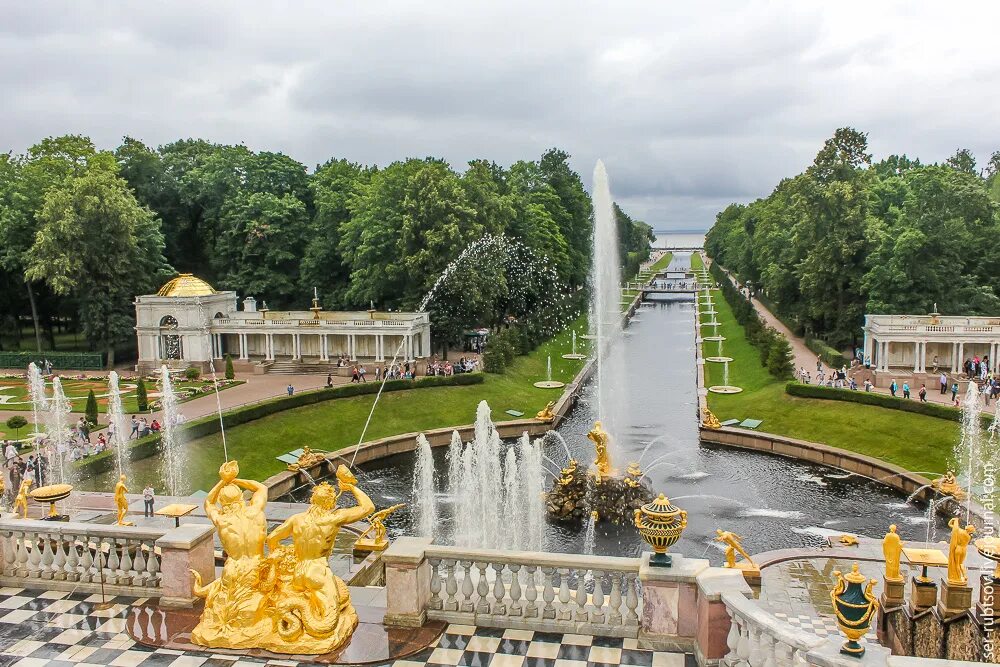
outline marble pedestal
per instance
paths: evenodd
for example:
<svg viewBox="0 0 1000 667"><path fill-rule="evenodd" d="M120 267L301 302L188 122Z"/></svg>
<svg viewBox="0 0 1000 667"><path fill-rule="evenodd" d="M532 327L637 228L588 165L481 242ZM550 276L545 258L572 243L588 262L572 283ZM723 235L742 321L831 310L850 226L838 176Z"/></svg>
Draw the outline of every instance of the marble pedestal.
<svg viewBox="0 0 1000 667"><path fill-rule="evenodd" d="M947 618L956 614L965 612L970 610L972 606L972 588L967 585L957 584L949 582L946 578L941 578L941 598L938 604L939 610L943 618Z"/></svg>
<svg viewBox="0 0 1000 667"><path fill-rule="evenodd" d="M910 605L916 611L922 611L934 607L937 602L937 584L930 580L923 580L916 576L911 579L911 594Z"/></svg>
<svg viewBox="0 0 1000 667"><path fill-rule="evenodd" d="M902 576L896 579L884 578L884 590L880 602L883 609L892 608L902 606L905 602L905 580Z"/></svg>

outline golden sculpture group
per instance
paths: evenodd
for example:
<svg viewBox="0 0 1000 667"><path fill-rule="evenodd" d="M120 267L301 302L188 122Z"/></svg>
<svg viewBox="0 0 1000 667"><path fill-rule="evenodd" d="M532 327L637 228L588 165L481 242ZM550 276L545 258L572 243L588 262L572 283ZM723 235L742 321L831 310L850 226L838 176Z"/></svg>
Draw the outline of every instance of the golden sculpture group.
<svg viewBox="0 0 1000 667"><path fill-rule="evenodd" d="M191 640L205 647L238 649L257 648L284 654L325 654L345 644L359 623L345 583L331 572L328 561L340 526L360 520L372 513L375 507L367 495L356 486L357 480L343 464L336 472L340 494L327 482L314 487L309 510L292 516L268 535L264 513L268 490L257 481L238 479L238 462L230 460L219 469L220 480L205 499L205 510L218 532L219 538L228 557L219 578L203 587L200 576L195 572L194 594L206 600L204 610ZM337 509L338 496L349 491L356 499L357 506ZM244 500L244 489L252 494L249 502ZM292 544L281 544L290 537Z"/></svg>

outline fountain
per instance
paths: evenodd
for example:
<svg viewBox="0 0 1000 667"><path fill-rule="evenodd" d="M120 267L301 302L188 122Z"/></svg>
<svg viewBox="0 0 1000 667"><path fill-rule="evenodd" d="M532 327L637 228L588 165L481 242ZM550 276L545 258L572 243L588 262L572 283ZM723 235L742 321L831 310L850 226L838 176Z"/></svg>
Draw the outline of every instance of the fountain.
<svg viewBox="0 0 1000 667"><path fill-rule="evenodd" d="M546 365L546 380L533 383L535 387L546 389L553 388L561 388L565 386L565 383L560 381L554 381L552 378L552 372L551 355L548 355Z"/></svg>
<svg viewBox="0 0 1000 667"><path fill-rule="evenodd" d="M184 481L184 470L186 463L183 447L179 438L179 430L180 416L176 394L173 389L168 367L164 364L161 368L161 376L160 383L161 397L160 401L163 414L161 437L161 447L163 467L163 474L167 495L176 496L185 494Z"/></svg>
<svg viewBox="0 0 1000 667"><path fill-rule="evenodd" d="M123 407L119 381L119 377L116 371L112 370L109 374L108 409L107 414L109 425L109 434L108 445L113 448L115 454L116 470L117 475L129 475L128 464L129 460L128 443L129 430L127 424L126 415Z"/></svg>
<svg viewBox="0 0 1000 667"><path fill-rule="evenodd" d="M413 495L416 514L415 527L417 534L422 537L433 538L437 523L436 490L434 464L430 443L422 433L417 436L416 464L413 483Z"/></svg>
<svg viewBox="0 0 1000 667"><path fill-rule="evenodd" d="M30 362L28 369L28 386L30 398L32 405L32 424L34 431L32 435L32 439L34 443L36 456L38 455L39 447L39 436L43 434L44 430L41 424L41 421L47 409L47 399L45 395L45 382L40 370L34 362Z"/></svg>
<svg viewBox="0 0 1000 667"><path fill-rule="evenodd" d="M73 485L75 476L70 457L70 449L72 437L69 422L71 407L62 387L59 376L52 378L53 391L52 396L48 401L48 417L45 428L48 452L45 453L49 468L47 480L43 475L43 484L47 483Z"/></svg>
<svg viewBox="0 0 1000 667"><path fill-rule="evenodd" d="M567 354L562 354L563 359L580 360L585 359L586 355L581 354L577 352L577 333L575 329L572 332L572 352Z"/></svg>
<svg viewBox="0 0 1000 667"><path fill-rule="evenodd" d="M723 381L721 385L713 385L708 387L708 391L711 392L721 394L733 394L742 392L744 390L737 386L730 385L729 380L729 362L733 360L728 357L722 357L721 361L723 364Z"/></svg>
<svg viewBox="0 0 1000 667"><path fill-rule="evenodd" d="M592 511L589 516L586 528L584 540L583 553L586 555L593 555L594 553L596 538L596 525L598 518L598 512Z"/></svg>

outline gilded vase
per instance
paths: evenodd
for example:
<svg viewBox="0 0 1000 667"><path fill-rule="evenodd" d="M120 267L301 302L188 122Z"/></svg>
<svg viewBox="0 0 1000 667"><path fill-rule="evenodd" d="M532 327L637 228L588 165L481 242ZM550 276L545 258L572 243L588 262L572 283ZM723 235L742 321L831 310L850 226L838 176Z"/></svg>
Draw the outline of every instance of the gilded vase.
<svg viewBox="0 0 1000 667"><path fill-rule="evenodd" d="M634 523L640 535L653 549L655 553L650 560L651 565L661 567L669 567L672 561L671 556L667 554L667 550L679 540L683 531L687 525L687 512L671 504L669 500L661 492L655 500L635 510Z"/></svg>
<svg viewBox="0 0 1000 667"><path fill-rule="evenodd" d="M850 574L844 575L839 571L833 572L838 581L831 595L839 630L848 638L840 650L843 654L861 657L865 652L865 647L857 641L868 632L873 618L878 609L878 602L872 591L876 579L867 580L859 571L859 566L855 563Z"/></svg>

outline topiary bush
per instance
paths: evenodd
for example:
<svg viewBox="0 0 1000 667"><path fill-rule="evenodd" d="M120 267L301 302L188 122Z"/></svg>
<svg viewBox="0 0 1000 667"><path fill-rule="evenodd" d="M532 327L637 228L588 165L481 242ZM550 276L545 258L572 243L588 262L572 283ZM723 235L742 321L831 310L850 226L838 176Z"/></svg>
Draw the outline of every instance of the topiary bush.
<svg viewBox="0 0 1000 667"><path fill-rule="evenodd" d="M229 354L225 354L225 379L230 380L235 379L235 374L232 357Z"/></svg>
<svg viewBox="0 0 1000 667"><path fill-rule="evenodd" d="M7 428L14 430L15 434L15 439L18 439L18 433L20 429L25 427L28 423L26 418L18 414L7 419L5 423Z"/></svg>
<svg viewBox="0 0 1000 667"><path fill-rule="evenodd" d="M780 379L788 379L792 377L794 370L792 351L791 347L786 338L775 331L767 359L766 366L769 373L774 377Z"/></svg>
<svg viewBox="0 0 1000 667"><path fill-rule="evenodd" d="M93 390L91 388L88 392L85 407L85 420L92 426L96 426L98 422L98 406L95 395Z"/></svg>
<svg viewBox="0 0 1000 667"><path fill-rule="evenodd" d="M137 407L140 412L144 412L148 410L149 407L147 391L144 379L140 376L137 381L136 395Z"/></svg>
<svg viewBox="0 0 1000 667"><path fill-rule="evenodd" d="M483 368L485 372L496 374L501 374L505 372L507 364L504 352L501 345L496 345L491 342L483 354Z"/></svg>
<svg viewBox="0 0 1000 667"><path fill-rule="evenodd" d="M805 345L820 358L823 363L833 368L839 368L845 364L845 357L841 353L821 339L810 337L805 338Z"/></svg>
<svg viewBox="0 0 1000 667"><path fill-rule="evenodd" d="M185 369L184 374L186 379L190 381L196 380L200 377L201 373L200 369L192 366Z"/></svg>

